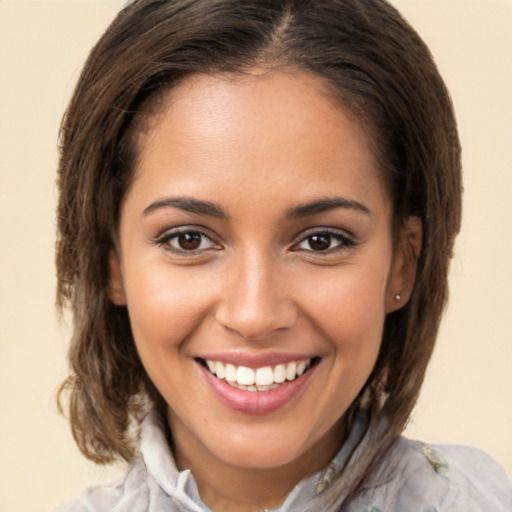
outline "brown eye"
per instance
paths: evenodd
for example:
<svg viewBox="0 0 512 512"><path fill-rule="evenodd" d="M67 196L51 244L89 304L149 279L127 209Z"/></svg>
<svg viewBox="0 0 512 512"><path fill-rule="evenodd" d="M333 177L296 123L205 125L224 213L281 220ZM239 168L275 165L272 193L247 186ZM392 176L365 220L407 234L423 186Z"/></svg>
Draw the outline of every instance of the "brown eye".
<svg viewBox="0 0 512 512"><path fill-rule="evenodd" d="M310 248L314 251L324 251L330 248L332 241L331 235L327 234L319 234L317 235L313 235L308 237L307 241Z"/></svg>
<svg viewBox="0 0 512 512"><path fill-rule="evenodd" d="M187 251L197 250L200 246L202 241L202 237L200 233L194 232L190 232L188 233L182 233L176 237L176 241L179 247L180 248Z"/></svg>
<svg viewBox="0 0 512 512"><path fill-rule="evenodd" d="M349 248L355 244L354 240L342 231L328 230L321 230L312 233L306 236L295 246L294 250L297 250L320 253L330 253L335 251Z"/></svg>
<svg viewBox="0 0 512 512"><path fill-rule="evenodd" d="M219 243L217 244L205 233L201 231L189 230L182 230L168 232L155 242L156 244L163 247L171 252L184 254L189 253L196 253L213 249L220 249Z"/></svg>

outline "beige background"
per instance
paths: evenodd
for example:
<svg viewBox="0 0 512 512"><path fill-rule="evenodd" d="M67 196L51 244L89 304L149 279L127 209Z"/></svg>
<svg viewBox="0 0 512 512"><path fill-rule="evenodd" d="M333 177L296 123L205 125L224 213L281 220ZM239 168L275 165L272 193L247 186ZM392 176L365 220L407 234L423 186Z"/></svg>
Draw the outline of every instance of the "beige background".
<svg viewBox="0 0 512 512"><path fill-rule="evenodd" d="M119 0L0 0L0 487L0 512L23 512L42 511L79 493L88 482L113 477L113 471L94 467L82 459L72 441L66 422L57 415L53 397L56 386L64 376L68 328L58 327L53 307L55 282L53 265L56 147L58 124L87 51L123 3ZM423 395L409 428L408 434L433 441L476 444L492 454L512 477L512 270L512 17L512 0L393 0L430 46L452 93L458 115L464 150L465 182L465 219L453 267L451 300Z"/></svg>

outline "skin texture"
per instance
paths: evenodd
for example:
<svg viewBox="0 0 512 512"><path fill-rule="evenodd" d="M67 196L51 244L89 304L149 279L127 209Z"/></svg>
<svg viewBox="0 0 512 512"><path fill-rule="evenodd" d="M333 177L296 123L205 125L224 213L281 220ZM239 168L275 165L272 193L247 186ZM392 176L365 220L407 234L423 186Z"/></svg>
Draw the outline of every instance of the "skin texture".
<svg viewBox="0 0 512 512"><path fill-rule="evenodd" d="M139 160L134 181L122 204L117 251L111 255L110 296L114 303L128 307L134 338L144 367L169 406L169 419L178 467L192 469L204 501L215 510L251 511L279 505L299 479L325 466L340 447L345 436L344 413L363 386L377 359L385 316L407 300L415 272L404 251L392 249L391 201L380 177L364 133L352 116L331 99L320 81L303 73L254 73L243 78L198 76L187 79L167 96L159 113L152 114L138 140ZM290 354L321 358L298 394L274 411L264 414L245 414L221 403L206 380L199 359L213 354L222 357L286 357ZM297 207L327 199L340 198L350 201L342 206L300 212ZM214 203L215 208L192 212L191 199ZM196 233L192 250L180 248L184 232ZM412 221L405 236L420 239L418 224ZM327 247L315 244L314 235L320 234Z"/></svg>

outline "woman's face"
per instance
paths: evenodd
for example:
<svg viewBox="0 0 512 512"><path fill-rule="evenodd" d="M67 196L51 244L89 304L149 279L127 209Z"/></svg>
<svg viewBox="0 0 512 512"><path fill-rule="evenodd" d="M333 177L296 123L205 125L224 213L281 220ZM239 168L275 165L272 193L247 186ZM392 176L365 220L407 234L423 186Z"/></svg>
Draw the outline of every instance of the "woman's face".
<svg viewBox="0 0 512 512"><path fill-rule="evenodd" d="M401 291L403 261L392 253L391 204L362 130L354 118L330 99L319 80L307 75L274 72L235 78L198 76L187 79L168 96L160 113L151 116L146 130L138 136L139 160L134 181L122 204L117 255L112 253L110 291L113 302L127 305L136 346L146 371L169 406L169 419L179 461L198 454L238 467L267 468L280 466L308 456L322 465L339 449L343 436L342 417L367 380L378 355L386 313L399 307L393 297Z"/></svg>

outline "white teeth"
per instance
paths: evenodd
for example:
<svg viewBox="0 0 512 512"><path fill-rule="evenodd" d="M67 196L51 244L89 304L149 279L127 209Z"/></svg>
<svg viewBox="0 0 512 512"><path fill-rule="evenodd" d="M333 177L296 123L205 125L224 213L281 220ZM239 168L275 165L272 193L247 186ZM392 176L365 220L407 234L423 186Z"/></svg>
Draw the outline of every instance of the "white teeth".
<svg viewBox="0 0 512 512"><path fill-rule="evenodd" d="M253 369L243 366L239 366L236 372L236 380L238 384L243 385L249 386L255 384L255 373ZM219 378L223 378L217 375Z"/></svg>
<svg viewBox="0 0 512 512"><path fill-rule="evenodd" d="M287 364L286 373L286 379L289 380L294 380L296 376L297 364L294 362Z"/></svg>
<svg viewBox="0 0 512 512"><path fill-rule="evenodd" d="M210 372L215 375L220 379L224 379L231 385L240 389L251 391L267 391L278 387L287 380L292 381L302 375L311 364L311 359L282 364L279 364L274 367L266 366L255 369L243 366L237 367L230 363L225 364L219 361L206 360L206 364Z"/></svg>
<svg viewBox="0 0 512 512"><path fill-rule="evenodd" d="M284 364L281 364L276 366L273 373L274 373L274 382L277 383L283 383L286 379L286 368Z"/></svg>
<svg viewBox="0 0 512 512"><path fill-rule="evenodd" d="M225 368L223 364L221 362L217 361L215 363L215 372L219 379L224 379L225 377Z"/></svg>
<svg viewBox="0 0 512 512"><path fill-rule="evenodd" d="M274 383L274 374L270 365L265 367L259 368L256 371L256 384L259 386L268 386Z"/></svg>
<svg viewBox="0 0 512 512"><path fill-rule="evenodd" d="M236 377L236 367L232 364L227 363L225 370L225 377L228 382L236 382L237 378Z"/></svg>

